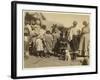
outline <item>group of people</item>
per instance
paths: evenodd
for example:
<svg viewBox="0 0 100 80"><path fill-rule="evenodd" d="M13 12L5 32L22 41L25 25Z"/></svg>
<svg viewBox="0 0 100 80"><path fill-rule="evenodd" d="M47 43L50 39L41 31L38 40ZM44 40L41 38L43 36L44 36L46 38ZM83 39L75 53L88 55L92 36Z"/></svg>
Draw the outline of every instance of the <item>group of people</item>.
<svg viewBox="0 0 100 80"><path fill-rule="evenodd" d="M88 22L84 21L82 22L83 26L83 27L80 31L79 28L77 28L78 24L78 22L77 21L73 21L73 25L71 27L67 28L63 26L62 27L60 30L57 25L53 25L52 29L50 30L48 29L46 25L42 24L40 19L35 19L30 22L25 23L24 32L24 53L26 57L27 55L27 57L31 55L33 55L37 57L48 57L53 56L57 57L61 60L70 60L74 59L78 56L89 56L89 32L90 34L89 29Z"/></svg>

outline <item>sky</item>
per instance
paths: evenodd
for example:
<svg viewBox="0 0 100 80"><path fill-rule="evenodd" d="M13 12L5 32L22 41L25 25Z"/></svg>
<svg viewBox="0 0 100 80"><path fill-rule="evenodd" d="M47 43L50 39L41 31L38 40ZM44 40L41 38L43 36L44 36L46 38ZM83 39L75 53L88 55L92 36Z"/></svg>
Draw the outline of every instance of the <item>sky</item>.
<svg viewBox="0 0 100 80"><path fill-rule="evenodd" d="M47 19L47 20L52 21L63 24L64 26L68 27L72 26L73 21L77 21L78 23L78 27L81 27L79 28L83 27L82 23L83 21L87 21L89 24L90 14L78 13L68 13L54 12L42 12Z"/></svg>
<svg viewBox="0 0 100 80"><path fill-rule="evenodd" d="M87 21L90 25L89 20L90 22L90 15L92 14L86 13L80 13L74 12L76 13L66 12L52 12L48 11L50 12L44 11L27 11L31 13L38 12L40 12L45 16L47 21L55 22L61 24L62 24L66 27L68 27L72 26L73 21L77 21L78 23L77 27L81 29L83 27L82 22L85 21Z"/></svg>

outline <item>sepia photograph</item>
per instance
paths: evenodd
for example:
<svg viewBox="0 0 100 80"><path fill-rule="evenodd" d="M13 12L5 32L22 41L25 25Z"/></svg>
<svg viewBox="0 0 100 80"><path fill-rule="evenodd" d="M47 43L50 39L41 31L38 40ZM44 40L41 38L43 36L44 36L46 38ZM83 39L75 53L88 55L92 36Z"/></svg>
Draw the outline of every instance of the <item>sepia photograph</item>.
<svg viewBox="0 0 100 80"><path fill-rule="evenodd" d="M37 11L27 11L23 10L23 32L24 40L23 38L24 44L24 51L23 62L24 68L29 68L46 67L52 67L57 66L55 67L62 66L80 66L89 65L90 55L92 53L89 53L90 45L90 25L90 14L86 13L82 13L58 12Z"/></svg>
<svg viewBox="0 0 100 80"><path fill-rule="evenodd" d="M91 74L97 74L97 46L97 6L79 5L60 4L48 3L41 3L17 1L13 1L11 5L12 16L11 21L12 19L12 25L11 29L12 33L11 32L12 37L11 42L12 42L11 47L12 45L11 60L11 76L13 79L24 78L48 77L55 76L63 76Z"/></svg>

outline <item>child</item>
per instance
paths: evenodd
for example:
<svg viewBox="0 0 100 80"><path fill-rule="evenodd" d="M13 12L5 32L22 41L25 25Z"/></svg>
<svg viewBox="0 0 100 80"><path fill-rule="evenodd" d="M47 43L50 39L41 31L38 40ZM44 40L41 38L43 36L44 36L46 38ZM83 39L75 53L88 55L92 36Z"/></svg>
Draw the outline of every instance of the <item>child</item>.
<svg viewBox="0 0 100 80"><path fill-rule="evenodd" d="M36 44L37 56L44 57L42 55L44 50L43 46L43 42L41 38L39 37L37 37L36 42Z"/></svg>

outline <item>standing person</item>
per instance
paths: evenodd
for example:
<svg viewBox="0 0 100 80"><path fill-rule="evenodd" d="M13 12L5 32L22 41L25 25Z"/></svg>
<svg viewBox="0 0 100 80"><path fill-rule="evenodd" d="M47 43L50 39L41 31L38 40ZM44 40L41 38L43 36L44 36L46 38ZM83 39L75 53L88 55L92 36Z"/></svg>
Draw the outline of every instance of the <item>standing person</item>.
<svg viewBox="0 0 100 80"><path fill-rule="evenodd" d="M70 45L70 47L72 51L72 58L73 60L76 59L76 53L78 49L79 42L78 41L78 32L79 30L77 24L78 24L77 21L73 21L73 24L69 30L69 34L68 38Z"/></svg>
<svg viewBox="0 0 100 80"><path fill-rule="evenodd" d="M46 55L47 57L51 56L49 55L53 53L52 51L53 45L53 37L50 32L50 30L47 30L45 34L44 33L44 38L45 50L47 54Z"/></svg>
<svg viewBox="0 0 100 80"><path fill-rule="evenodd" d="M57 56L57 42L60 37L60 31L58 31L57 27L52 31L53 39L53 46L54 56Z"/></svg>
<svg viewBox="0 0 100 80"><path fill-rule="evenodd" d="M31 28L32 30L30 32L30 41L29 46L30 44L29 51L30 55L35 55L34 51L35 53L34 49L35 50L34 46L35 36L36 36L35 31L35 26L34 28L35 23L35 19L32 19L31 22Z"/></svg>
<svg viewBox="0 0 100 80"><path fill-rule="evenodd" d="M88 23L85 21L83 21L84 28L83 26L82 30L82 34L79 47L80 52L79 55L84 56L89 56L89 40L90 42L89 37L90 39L89 33L90 31Z"/></svg>
<svg viewBox="0 0 100 80"><path fill-rule="evenodd" d="M30 45L31 45L30 49L30 53L35 56L37 56L36 51L36 41L38 34L36 31L37 30L35 26L33 25L34 26L30 34L31 40Z"/></svg>
<svg viewBox="0 0 100 80"><path fill-rule="evenodd" d="M30 32L28 27L26 25L24 28L24 53L25 57L29 57L29 41L30 37L28 36L30 36Z"/></svg>
<svg viewBox="0 0 100 80"><path fill-rule="evenodd" d="M42 27L41 23L40 19L37 19L36 22L35 26L34 24L35 30L35 31L37 34L38 35L36 39L36 44L37 56L43 57L43 53L44 49L43 46L44 48L43 43L43 36L45 32L46 31L42 28L43 26Z"/></svg>
<svg viewBox="0 0 100 80"><path fill-rule="evenodd" d="M40 37L42 41L43 47L44 49L44 35L46 32L46 26L45 25L41 25L39 32L38 38L39 37ZM40 55L43 57L45 57L45 54L43 50L43 53Z"/></svg>
<svg viewBox="0 0 100 80"><path fill-rule="evenodd" d="M40 36L38 36L36 40L36 46L37 56L44 57L42 56L44 49L42 40Z"/></svg>
<svg viewBox="0 0 100 80"><path fill-rule="evenodd" d="M41 23L40 20L37 18L38 17L37 14L35 14L33 15L34 19L31 22L32 25L31 25L32 30L30 34L30 37L31 37L31 46L32 46L32 48L30 48L31 49L31 52L34 56L39 56L39 53L36 52L39 52L37 49L38 48L38 44L40 43L38 41L39 41L39 37L38 36L39 35L39 30L40 30L40 23ZM38 37L38 38L37 38ZM36 42L37 41L37 42Z"/></svg>

